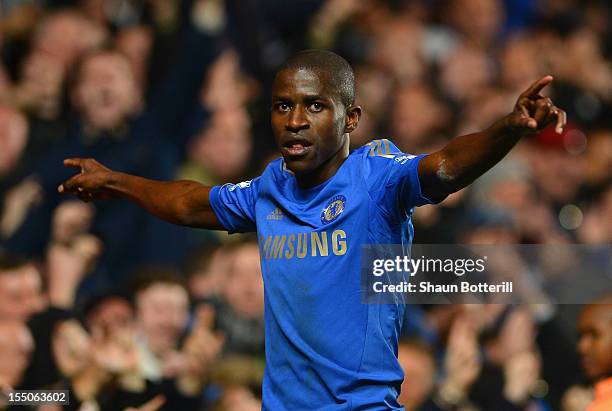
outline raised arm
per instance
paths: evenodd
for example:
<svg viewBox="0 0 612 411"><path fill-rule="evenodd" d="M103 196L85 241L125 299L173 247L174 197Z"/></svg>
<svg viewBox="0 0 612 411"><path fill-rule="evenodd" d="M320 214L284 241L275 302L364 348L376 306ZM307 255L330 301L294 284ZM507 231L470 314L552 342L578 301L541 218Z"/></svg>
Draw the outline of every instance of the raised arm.
<svg viewBox="0 0 612 411"><path fill-rule="evenodd" d="M450 194L467 186L501 160L523 136L542 130L552 122L556 122L556 132L561 133L566 122L566 112L554 106L551 99L540 94L541 90L553 80L553 76L547 76L535 82L524 92L520 95L512 112L495 123L484 131L454 138L442 149L424 158L419 164L419 177L423 194L433 200L441 199Z"/></svg>
<svg viewBox="0 0 612 411"><path fill-rule="evenodd" d="M192 181L181 181L165 182L147 179L140 177L113 171L102 165L93 159L86 159L75 158L64 160L64 166L80 168L80 173L70 178L58 187L58 192L73 194L83 201L87 202L99 199L125 198L134 202L152 214L159 218L174 224L211 229L224 229L211 207L209 200L209 195L211 188Z"/></svg>

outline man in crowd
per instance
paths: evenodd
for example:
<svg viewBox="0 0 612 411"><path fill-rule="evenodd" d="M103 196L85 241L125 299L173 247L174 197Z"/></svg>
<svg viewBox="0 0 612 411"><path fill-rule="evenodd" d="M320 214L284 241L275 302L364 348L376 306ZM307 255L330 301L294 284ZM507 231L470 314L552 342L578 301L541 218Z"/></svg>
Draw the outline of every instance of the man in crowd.
<svg viewBox="0 0 612 411"><path fill-rule="evenodd" d="M612 296L608 295L587 306L582 312L579 321L580 338L578 348L585 374L595 383L595 398L589 407L587 411L606 411L612 409Z"/></svg>
<svg viewBox="0 0 612 411"><path fill-rule="evenodd" d="M46 302L42 290L42 280L39 271L30 261L8 256L4 256L0 255L0 320L8 320L25 322L35 313L44 309Z"/></svg>

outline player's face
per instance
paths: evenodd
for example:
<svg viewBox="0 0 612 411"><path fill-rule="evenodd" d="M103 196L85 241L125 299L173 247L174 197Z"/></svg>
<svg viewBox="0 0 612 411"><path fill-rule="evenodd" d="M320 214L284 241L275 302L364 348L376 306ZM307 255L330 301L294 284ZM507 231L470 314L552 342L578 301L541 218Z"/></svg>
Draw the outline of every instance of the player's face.
<svg viewBox="0 0 612 411"><path fill-rule="evenodd" d="M278 73L275 79L272 92L272 126L277 144L285 160L287 167L297 175L306 175L315 173L332 158L342 152L342 148L348 144L348 134L346 134L346 109L339 96L332 88L324 75L312 70L304 69L287 69Z"/></svg>
<svg viewBox="0 0 612 411"><path fill-rule="evenodd" d="M580 338L578 346L578 350L581 357L583 367L588 377L595 380L606 377L612 373L612 305L608 304L591 305L581 314L579 324Z"/></svg>

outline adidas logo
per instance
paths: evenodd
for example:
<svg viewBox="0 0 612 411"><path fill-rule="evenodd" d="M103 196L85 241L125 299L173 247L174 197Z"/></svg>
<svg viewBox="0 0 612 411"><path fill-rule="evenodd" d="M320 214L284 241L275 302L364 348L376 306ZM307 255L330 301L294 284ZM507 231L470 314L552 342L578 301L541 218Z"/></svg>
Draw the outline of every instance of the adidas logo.
<svg viewBox="0 0 612 411"><path fill-rule="evenodd" d="M283 214L281 210L277 207L271 213L267 215L266 219L269 220L280 220L283 218Z"/></svg>

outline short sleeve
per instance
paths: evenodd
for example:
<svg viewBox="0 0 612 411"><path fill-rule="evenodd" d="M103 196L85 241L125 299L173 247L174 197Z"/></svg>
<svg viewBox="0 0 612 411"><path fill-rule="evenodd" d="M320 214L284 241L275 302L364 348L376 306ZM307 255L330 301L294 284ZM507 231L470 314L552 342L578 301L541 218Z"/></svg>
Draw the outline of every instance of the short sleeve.
<svg viewBox="0 0 612 411"><path fill-rule="evenodd" d="M428 155L415 155L403 153L387 140L383 140L384 144L378 145L382 147L389 146L389 151L383 152L376 150L371 150L367 155L367 160L369 173L367 179L371 182L369 185L370 193L374 201L391 216L402 217L414 207L430 204L434 204L437 202L428 198L422 193L418 170L419 162Z"/></svg>
<svg viewBox="0 0 612 411"><path fill-rule="evenodd" d="M427 204L433 204L436 203L422 194L418 171L418 165L421 160L427 156L427 154L417 156L406 154L397 156L390 168L389 179L390 188L396 187L396 194L399 205L403 205L406 209Z"/></svg>
<svg viewBox="0 0 612 411"><path fill-rule="evenodd" d="M217 217L221 223L229 233L237 233L252 232L256 231L255 206L259 181L259 177L252 180L243 182L236 184L225 184L221 186L216 186L211 189L209 197L211 206Z"/></svg>

